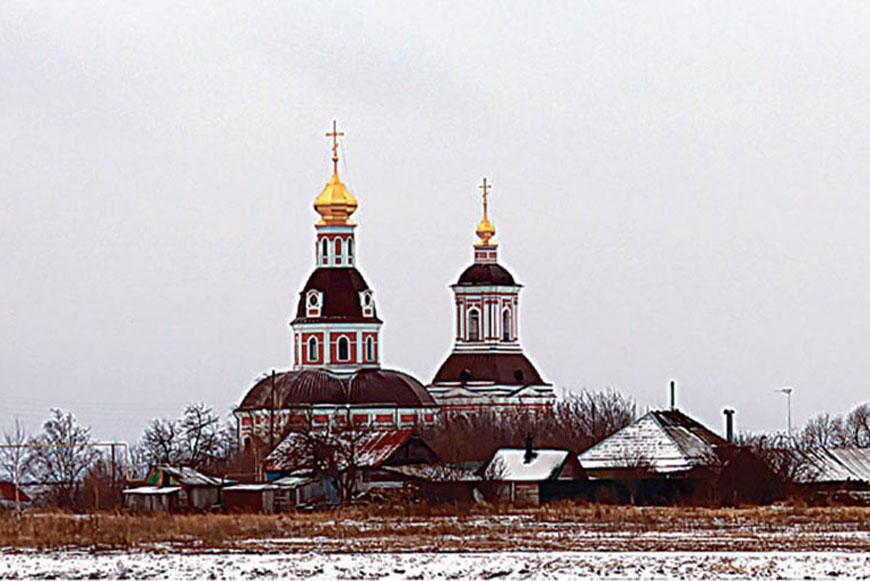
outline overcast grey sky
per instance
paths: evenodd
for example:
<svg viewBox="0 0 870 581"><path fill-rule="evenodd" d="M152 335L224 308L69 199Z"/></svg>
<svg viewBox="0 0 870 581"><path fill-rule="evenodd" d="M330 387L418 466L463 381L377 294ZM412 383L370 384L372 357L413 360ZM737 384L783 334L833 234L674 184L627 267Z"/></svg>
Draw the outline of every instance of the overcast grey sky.
<svg viewBox="0 0 870 581"><path fill-rule="evenodd" d="M668 379L678 379L680 407L718 430L723 406L735 406L739 430L781 429L785 424L785 399L775 388L792 384L796 424L819 411L844 412L870 395L868 287L870 283L870 198L870 4L863 2L550 2L546 3L30 2L3 1L0 8L0 427L18 413L35 431L52 405L73 411L101 438L136 439L150 417L178 415L186 402L202 400L227 413L259 372L290 366L289 322L301 287L313 267L313 201L331 174L326 132L335 117L345 132L341 175L357 199L359 267L375 291L383 320L384 362L428 382L452 345L453 307L449 286L471 259L483 175L494 184L491 209L503 262L526 287L521 296L521 340L545 378L562 388L616 388L647 406L666 405Z"/></svg>

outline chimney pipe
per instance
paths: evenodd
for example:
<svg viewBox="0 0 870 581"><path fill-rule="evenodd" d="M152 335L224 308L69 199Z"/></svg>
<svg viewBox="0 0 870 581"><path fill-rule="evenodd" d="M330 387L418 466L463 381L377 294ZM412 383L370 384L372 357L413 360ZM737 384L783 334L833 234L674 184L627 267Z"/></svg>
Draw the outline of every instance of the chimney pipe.
<svg viewBox="0 0 870 581"><path fill-rule="evenodd" d="M524 463L527 464L531 462L534 458L535 454L533 450L533 439L530 434L525 437L525 448Z"/></svg>
<svg viewBox="0 0 870 581"><path fill-rule="evenodd" d="M722 413L726 416L726 441L729 443L733 443L734 437L733 431L734 423L733 417L736 410L725 408Z"/></svg>
<svg viewBox="0 0 870 581"><path fill-rule="evenodd" d="M673 411L676 409L676 384L674 380L670 380L670 410Z"/></svg>

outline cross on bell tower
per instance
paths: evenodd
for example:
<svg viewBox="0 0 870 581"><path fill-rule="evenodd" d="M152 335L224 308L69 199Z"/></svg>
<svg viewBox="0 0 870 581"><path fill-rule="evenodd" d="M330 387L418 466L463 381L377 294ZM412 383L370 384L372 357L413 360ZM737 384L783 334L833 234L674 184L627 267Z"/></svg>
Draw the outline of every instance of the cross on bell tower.
<svg viewBox="0 0 870 581"><path fill-rule="evenodd" d="M333 154L332 159L334 166L334 173L337 173L337 167L339 159L338 154L338 137L343 137L346 133L337 131L337 124L336 120L333 120L332 131L325 134L327 137L331 137L333 142L332 149Z"/></svg>

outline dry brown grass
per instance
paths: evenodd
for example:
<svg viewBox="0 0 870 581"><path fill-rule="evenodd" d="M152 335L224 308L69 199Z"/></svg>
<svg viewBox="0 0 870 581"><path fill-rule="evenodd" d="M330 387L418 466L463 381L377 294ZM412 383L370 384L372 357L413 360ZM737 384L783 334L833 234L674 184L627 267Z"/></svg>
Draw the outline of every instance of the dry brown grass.
<svg viewBox="0 0 870 581"><path fill-rule="evenodd" d="M870 508L841 507L827 508L784 506L737 508L660 507L646 508L623 506L558 503L539 508L517 509L496 506L476 507L362 507L312 513L292 513L280 515L194 515L97 513L83 516L57 512L33 512L16 519L11 513L0 514L0 544L18 549L80 547L96 550L142 549L160 551L193 551L214 548L250 551L354 551L477 550L790 550L870 550Z"/></svg>

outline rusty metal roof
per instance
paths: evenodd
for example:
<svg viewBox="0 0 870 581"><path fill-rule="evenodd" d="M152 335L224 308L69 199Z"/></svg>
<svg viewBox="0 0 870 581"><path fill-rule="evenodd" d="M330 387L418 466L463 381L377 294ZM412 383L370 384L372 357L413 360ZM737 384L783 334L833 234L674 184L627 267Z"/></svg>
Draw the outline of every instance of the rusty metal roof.
<svg viewBox="0 0 870 581"><path fill-rule="evenodd" d="M267 472L292 469L313 465L313 448L323 442L325 447L332 447L339 465L353 465L359 468L375 468L387 461L412 434L414 429L373 430L357 429L331 434L325 432L305 434L294 432L289 434L264 461ZM292 458L294 465L288 465L288 458Z"/></svg>
<svg viewBox="0 0 870 581"><path fill-rule="evenodd" d="M688 471L694 468L717 466L720 462L715 448L726 445L725 440L679 410L660 410L649 412L628 426L579 455L581 466L588 471L603 470L640 469L655 473L671 473Z"/></svg>

